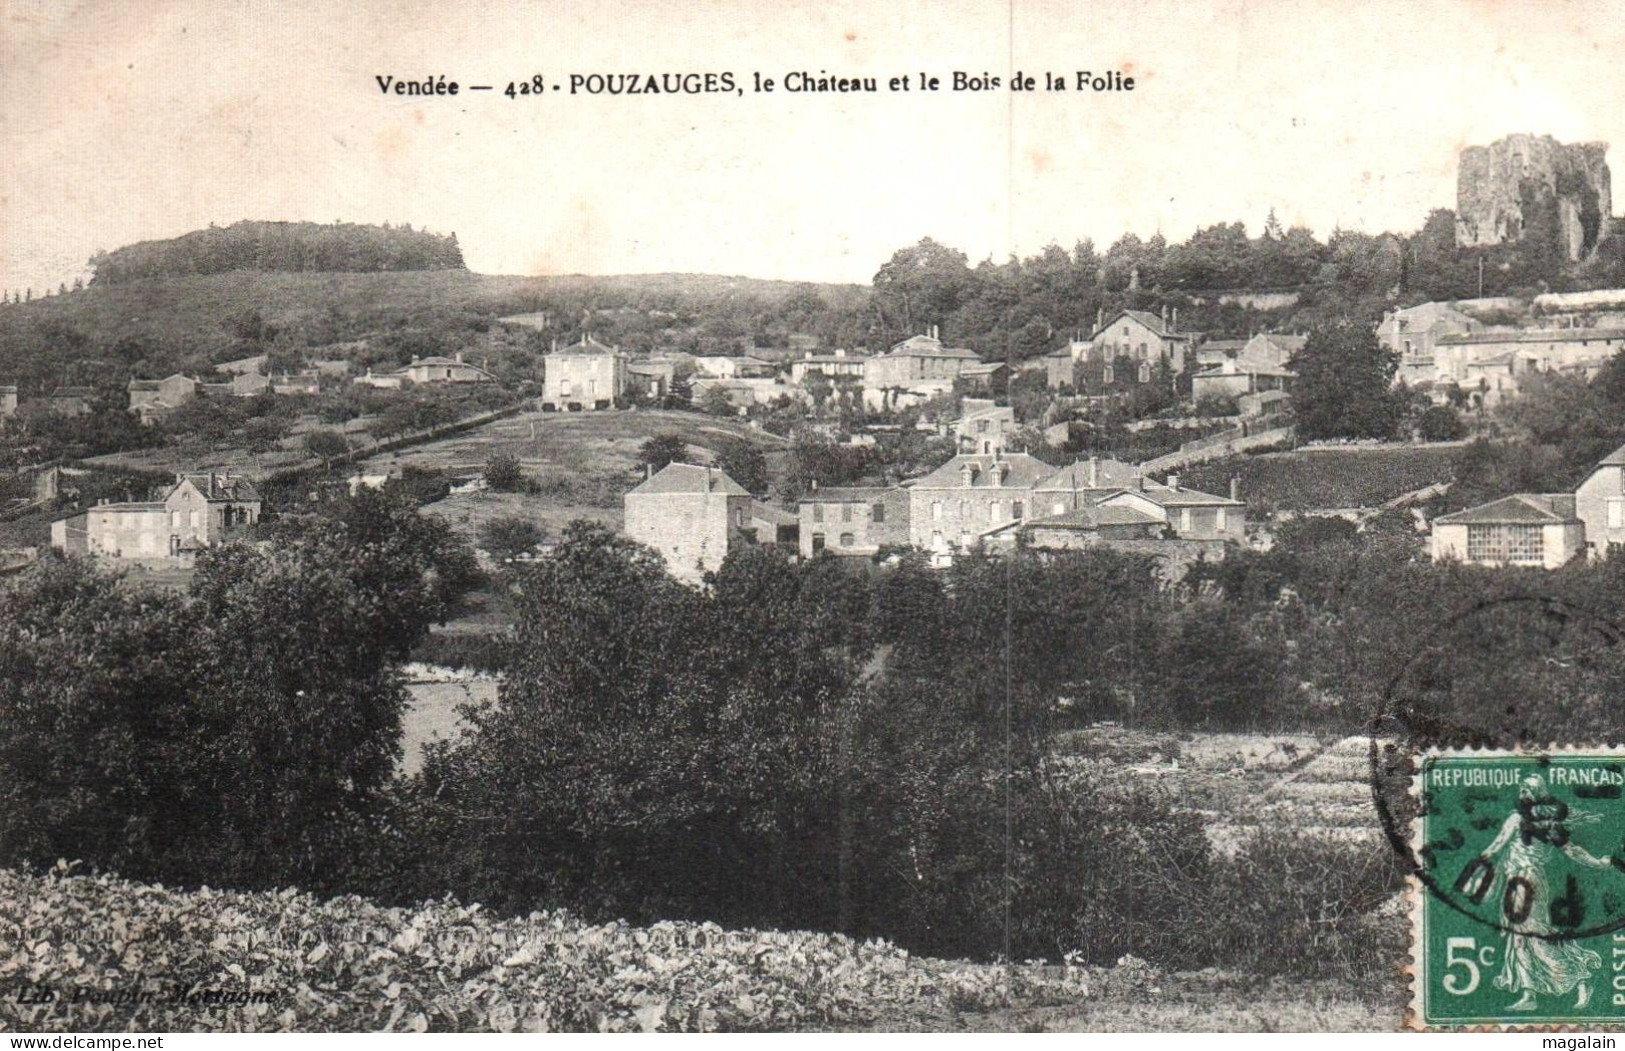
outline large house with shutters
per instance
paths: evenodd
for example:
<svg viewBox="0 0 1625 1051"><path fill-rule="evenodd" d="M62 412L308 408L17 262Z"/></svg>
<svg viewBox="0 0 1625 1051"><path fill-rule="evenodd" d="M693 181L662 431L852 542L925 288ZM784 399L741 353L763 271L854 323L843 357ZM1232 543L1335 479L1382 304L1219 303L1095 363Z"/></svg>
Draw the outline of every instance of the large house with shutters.
<svg viewBox="0 0 1625 1051"><path fill-rule="evenodd" d="M1030 516L1036 485L1055 472L1053 468L1028 454L995 452L991 454L959 454L929 474L915 481L909 488L909 542L915 547L938 553L973 547L982 537Z"/></svg>
<svg viewBox="0 0 1625 1051"><path fill-rule="evenodd" d="M625 392L628 380L628 356L585 335L580 342L545 356L542 404L544 410L571 411L613 408Z"/></svg>
<svg viewBox="0 0 1625 1051"><path fill-rule="evenodd" d="M159 499L149 501L104 503L52 524L52 546L66 554L88 554L129 561L188 562L198 551L233 538L259 521L262 498L252 483L244 477L218 472L180 473Z"/></svg>

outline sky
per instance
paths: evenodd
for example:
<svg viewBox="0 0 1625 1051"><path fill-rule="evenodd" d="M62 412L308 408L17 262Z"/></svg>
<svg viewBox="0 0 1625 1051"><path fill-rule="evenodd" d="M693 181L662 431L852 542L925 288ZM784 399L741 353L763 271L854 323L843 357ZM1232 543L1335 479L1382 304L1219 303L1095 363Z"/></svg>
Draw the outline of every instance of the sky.
<svg viewBox="0 0 1625 1051"><path fill-rule="evenodd" d="M1272 207L1284 225L1402 231L1418 229L1430 208L1454 206L1457 151L1519 131L1614 144L1616 165L1625 153L1625 5L1620 0L1313 3L1302 0L1104 3L1081 0L836 0L669 0L389 3L0 0L0 289L43 289L83 274L93 252L245 219L408 223L458 237L471 270L503 274L699 272L866 284L894 251L929 235L981 261L1091 237L1102 250L1125 232L1181 240L1201 226L1240 220L1256 235ZM570 74L732 73L745 94L572 96ZM1133 92L1010 92L1013 74L1075 76L1080 69L1135 77ZM427 99L380 93L375 77L439 77L498 90ZM792 72L878 78L878 94L788 94L782 82ZM949 91L954 71L1001 78L997 91ZM566 89L510 99L502 89L537 75ZM773 94L752 91L755 72L781 84ZM921 72L943 79L938 92L919 91ZM907 73L912 91L884 90Z"/></svg>

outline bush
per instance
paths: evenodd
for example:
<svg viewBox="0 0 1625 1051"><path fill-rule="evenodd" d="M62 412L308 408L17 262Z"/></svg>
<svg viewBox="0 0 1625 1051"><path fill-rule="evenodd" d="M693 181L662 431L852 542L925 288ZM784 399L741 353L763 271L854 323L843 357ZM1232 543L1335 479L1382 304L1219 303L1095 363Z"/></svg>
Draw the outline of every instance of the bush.
<svg viewBox="0 0 1625 1051"><path fill-rule="evenodd" d="M480 526L478 534L479 546L499 561L506 561L534 550L543 541L543 531L537 524L526 518L515 516L505 516L488 520Z"/></svg>
<svg viewBox="0 0 1625 1051"><path fill-rule="evenodd" d="M524 480L520 463L517 457L511 454L498 452L491 455L485 463L483 475L488 486L493 490L501 492L513 492L523 488Z"/></svg>
<svg viewBox="0 0 1625 1051"><path fill-rule="evenodd" d="M1457 411L1447 406L1432 406L1421 415L1418 426L1421 436L1425 441L1434 442L1457 440L1465 435L1466 429Z"/></svg>

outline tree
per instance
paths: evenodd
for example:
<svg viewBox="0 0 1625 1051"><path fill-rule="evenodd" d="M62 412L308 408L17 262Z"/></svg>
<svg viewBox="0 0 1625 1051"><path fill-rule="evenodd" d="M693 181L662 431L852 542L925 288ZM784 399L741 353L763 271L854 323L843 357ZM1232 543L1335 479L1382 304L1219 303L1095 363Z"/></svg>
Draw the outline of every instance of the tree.
<svg viewBox="0 0 1625 1051"><path fill-rule="evenodd" d="M1448 406L1437 405L1430 407L1421 414L1419 421L1419 431L1425 441L1434 442L1449 441L1459 439L1465 434L1465 428L1456 410Z"/></svg>
<svg viewBox="0 0 1625 1051"><path fill-rule="evenodd" d="M1399 355L1381 343L1370 326L1346 321L1314 329L1288 367L1297 373L1294 390L1294 403L1300 437L1310 440L1332 438L1391 438L1404 410L1403 397L1391 384L1399 363Z"/></svg>
<svg viewBox="0 0 1625 1051"><path fill-rule="evenodd" d="M679 435L666 433L653 436L642 443L639 450L639 463L651 472L658 472L671 463L684 461L687 456L687 445Z"/></svg>
<svg viewBox="0 0 1625 1051"><path fill-rule="evenodd" d="M532 551L541 543L543 536L541 528L531 520L516 516L505 516L489 520L481 525L479 531L479 545L497 561L507 561Z"/></svg>
<svg viewBox="0 0 1625 1051"><path fill-rule="evenodd" d="M759 446L747 440L738 439L722 444L718 450L716 464L726 474L754 495L760 496L766 493L769 485L768 469L765 457Z"/></svg>
<svg viewBox="0 0 1625 1051"><path fill-rule="evenodd" d="M701 401L700 410L711 415L730 416L737 415L737 409L724 389L718 386L713 386L706 391Z"/></svg>
<svg viewBox="0 0 1625 1051"><path fill-rule="evenodd" d="M244 426L245 434L250 452L257 454L274 450L290 429L287 420L270 416L261 416L249 419Z"/></svg>
<svg viewBox="0 0 1625 1051"><path fill-rule="evenodd" d="M322 460L324 467L330 468L333 460L349 452L349 443L345 436L338 432L327 430L317 430L306 433L304 443L307 451Z"/></svg>
<svg viewBox="0 0 1625 1051"><path fill-rule="evenodd" d="M499 492L510 492L520 490L524 481L521 465L517 457L510 453L496 452L489 456L484 465L483 476L489 488Z"/></svg>

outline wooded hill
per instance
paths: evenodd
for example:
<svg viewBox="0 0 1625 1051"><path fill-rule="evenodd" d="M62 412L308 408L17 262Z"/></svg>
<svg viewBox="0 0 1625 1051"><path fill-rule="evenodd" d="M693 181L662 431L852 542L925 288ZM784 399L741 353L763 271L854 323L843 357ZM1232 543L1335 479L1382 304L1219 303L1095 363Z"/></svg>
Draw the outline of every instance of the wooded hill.
<svg viewBox="0 0 1625 1051"><path fill-rule="evenodd" d="M303 272L369 272L465 269L455 233L441 236L406 225L398 227L343 223L329 224L245 221L224 228L215 226L171 239L141 242L94 256L90 261L94 274L91 284L118 284L151 277L222 273L241 270Z"/></svg>

